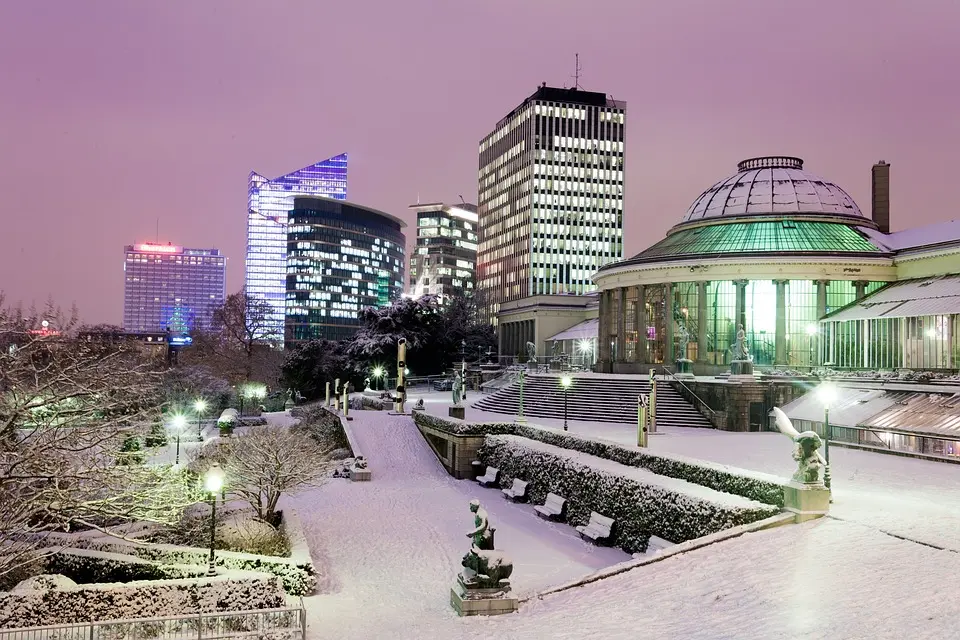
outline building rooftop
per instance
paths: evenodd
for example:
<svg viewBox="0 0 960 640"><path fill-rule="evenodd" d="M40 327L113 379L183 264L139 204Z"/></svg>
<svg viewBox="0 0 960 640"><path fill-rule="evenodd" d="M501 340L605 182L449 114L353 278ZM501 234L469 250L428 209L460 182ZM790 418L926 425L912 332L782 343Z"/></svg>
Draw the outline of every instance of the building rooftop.
<svg viewBox="0 0 960 640"><path fill-rule="evenodd" d="M835 183L803 170L803 159L786 156L769 156L748 159L739 163L736 174L718 182L701 194L691 205L682 219L682 224L712 219L728 219L745 216L796 215L811 215L850 218L860 223L873 226L873 222L863 214L849 194Z"/></svg>
<svg viewBox="0 0 960 640"><path fill-rule="evenodd" d="M934 277L899 281L878 290L866 297L842 308L826 316L823 320L832 322L865 319L888 318L954 314L960 312L960 275L954 274Z"/></svg>
<svg viewBox="0 0 960 640"><path fill-rule="evenodd" d="M789 254L866 254L879 255L890 254L886 249L871 242L855 228L844 224L829 222L778 220L746 220L724 224L681 228L629 260L640 262L662 259L702 258L732 254L759 254L766 253Z"/></svg>

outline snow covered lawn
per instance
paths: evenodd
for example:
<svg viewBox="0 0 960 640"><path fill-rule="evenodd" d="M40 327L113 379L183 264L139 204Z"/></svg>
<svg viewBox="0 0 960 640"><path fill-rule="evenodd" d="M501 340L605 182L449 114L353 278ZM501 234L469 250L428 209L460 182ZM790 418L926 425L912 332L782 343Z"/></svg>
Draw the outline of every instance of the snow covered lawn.
<svg viewBox="0 0 960 640"><path fill-rule="evenodd" d="M307 599L313 638L338 637L348 630L353 637L383 638L389 628L396 637L460 637L415 633L419 625L438 620L458 627L461 623L449 604L449 592L470 543L465 533L474 525L467 503L476 496L488 510L497 546L511 556L516 564L512 578L515 591L522 597L628 559L628 555L616 549L594 547L580 540L572 526L539 520L530 505L508 503L497 489L483 489L474 482L453 479L444 471L409 416L390 416L386 412L354 411L353 431L373 470L373 482L354 483L336 479L317 489L294 496L286 503L298 510L316 562L328 577L321 594Z"/></svg>
<svg viewBox="0 0 960 640"><path fill-rule="evenodd" d="M830 450L834 496L831 515L930 544L960 551L960 465L834 447ZM792 443L780 433L734 433L702 429L665 428L660 434L650 436L650 449L655 452L670 452L790 478L796 467L791 457ZM635 426L571 421L568 426L571 432L603 438L630 446L636 445ZM424 394L426 411L445 416L450 401L449 394ZM466 419L474 421L503 421L507 416L467 408ZM530 423L562 428L562 420L531 419ZM480 398L479 394L473 393L470 400Z"/></svg>

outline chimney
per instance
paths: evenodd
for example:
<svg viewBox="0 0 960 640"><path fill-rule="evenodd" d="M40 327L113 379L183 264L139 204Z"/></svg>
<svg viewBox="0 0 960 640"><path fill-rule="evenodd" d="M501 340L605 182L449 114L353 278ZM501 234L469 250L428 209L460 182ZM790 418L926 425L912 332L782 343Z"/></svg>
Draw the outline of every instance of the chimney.
<svg viewBox="0 0 960 640"><path fill-rule="evenodd" d="M890 165L882 160L872 166L872 218L882 233L890 233L890 203L889 199L890 189Z"/></svg>

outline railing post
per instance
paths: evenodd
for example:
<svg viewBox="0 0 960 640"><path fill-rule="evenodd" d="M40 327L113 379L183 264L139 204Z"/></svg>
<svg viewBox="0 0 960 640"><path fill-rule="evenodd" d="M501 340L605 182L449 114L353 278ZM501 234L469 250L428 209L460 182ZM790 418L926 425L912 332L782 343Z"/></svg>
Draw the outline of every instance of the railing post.
<svg viewBox="0 0 960 640"><path fill-rule="evenodd" d="M657 385L655 369L650 369L650 389L651 387L649 402L649 433L656 433L656 412L656 395L657 397L656 389Z"/></svg>
<svg viewBox="0 0 960 640"><path fill-rule="evenodd" d="M300 608L299 612L301 627L301 640L306 640L306 630L307 624L306 620L305 609L302 596L301 595L300 602Z"/></svg>

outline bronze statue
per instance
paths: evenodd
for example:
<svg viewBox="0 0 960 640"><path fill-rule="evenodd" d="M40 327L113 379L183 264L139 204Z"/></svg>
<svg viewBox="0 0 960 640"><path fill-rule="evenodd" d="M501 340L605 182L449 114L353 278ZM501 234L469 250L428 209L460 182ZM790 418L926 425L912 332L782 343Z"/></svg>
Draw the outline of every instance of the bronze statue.
<svg viewBox="0 0 960 640"><path fill-rule="evenodd" d="M479 501L475 499L470 502L470 509L474 516L475 528L467 533L467 537L472 539L471 549L463 558L461 563L464 568L460 575L460 579L465 589L497 589L504 593L509 592L510 588L509 578L513 569L512 562L503 554L494 550L494 529L489 527L487 511L482 508Z"/></svg>
<svg viewBox="0 0 960 640"><path fill-rule="evenodd" d="M826 473L827 467L826 462L819 450L822 445L822 441L819 435L812 431L798 432L784 412L778 407L774 407L775 421L778 428L783 434L791 438L797 445L792 457L798 462L798 467L792 478L794 481L810 485L819 485L824 484L821 474L821 469Z"/></svg>
<svg viewBox="0 0 960 640"><path fill-rule="evenodd" d="M456 371L452 386L452 390L453 402L455 406L459 406L461 404L463 387L462 379L459 371Z"/></svg>

